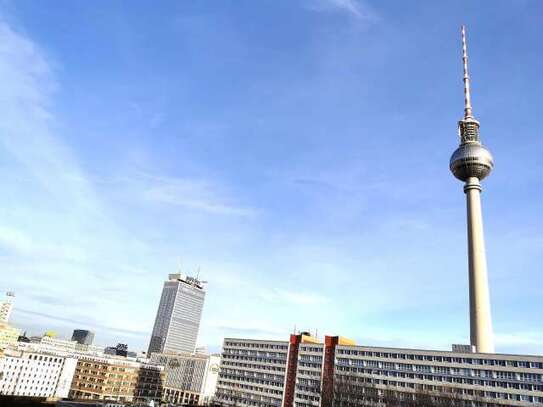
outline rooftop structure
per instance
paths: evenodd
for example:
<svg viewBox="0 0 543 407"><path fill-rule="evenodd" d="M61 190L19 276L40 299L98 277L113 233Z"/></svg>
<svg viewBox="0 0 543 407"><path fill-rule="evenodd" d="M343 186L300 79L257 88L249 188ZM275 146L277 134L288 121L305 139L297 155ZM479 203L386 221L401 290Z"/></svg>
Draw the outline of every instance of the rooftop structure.
<svg viewBox="0 0 543 407"><path fill-rule="evenodd" d="M80 329L77 329L73 331L72 338L71 340L83 345L92 345L94 338L94 334L92 331Z"/></svg>

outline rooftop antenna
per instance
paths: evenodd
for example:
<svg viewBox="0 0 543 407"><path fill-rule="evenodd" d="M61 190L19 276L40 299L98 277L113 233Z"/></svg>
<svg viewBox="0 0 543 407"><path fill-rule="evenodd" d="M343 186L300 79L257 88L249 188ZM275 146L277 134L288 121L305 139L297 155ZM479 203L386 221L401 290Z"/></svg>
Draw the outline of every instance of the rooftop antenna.
<svg viewBox="0 0 543 407"><path fill-rule="evenodd" d="M181 256L178 260L178 273L182 273L182 259Z"/></svg>
<svg viewBox="0 0 543 407"><path fill-rule="evenodd" d="M464 119L473 118L472 111L471 99L470 86L470 80L468 68L468 59L467 50L466 37L465 26L463 25L461 26L462 46L463 71L464 73L463 79L464 85L465 104L464 115Z"/></svg>

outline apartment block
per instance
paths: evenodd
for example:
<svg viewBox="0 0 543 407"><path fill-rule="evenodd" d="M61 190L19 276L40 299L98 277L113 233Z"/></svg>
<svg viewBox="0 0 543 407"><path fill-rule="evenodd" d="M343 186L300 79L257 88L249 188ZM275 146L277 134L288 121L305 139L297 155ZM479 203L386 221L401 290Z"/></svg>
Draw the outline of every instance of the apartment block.
<svg viewBox="0 0 543 407"><path fill-rule="evenodd" d="M222 357L215 401L231 405L273 407L281 406L284 390L287 366L287 357L289 346L288 341L270 341L228 338L224 340Z"/></svg>
<svg viewBox="0 0 543 407"><path fill-rule="evenodd" d="M159 401L162 397L163 371L162 366L147 365L136 361L119 358L109 357L81 356L77 363L70 393L70 398L81 400L103 400L125 402L132 402L144 399Z"/></svg>
<svg viewBox="0 0 543 407"><path fill-rule="evenodd" d="M216 401L229 405L269 407L273 406L290 407L307 407L330 406L334 400L359 398L367 401L370 393L373 401L378 403L391 394L401 398L412 398L419 393L435 397L447 396L462 400L466 405L481 406L530 406L543 405L543 356L474 353L472 347L455 346L454 351L441 351L357 346L350 340L335 336L326 336L323 344L305 334L291 335L289 342L263 341L227 338L224 343L216 397Z"/></svg>

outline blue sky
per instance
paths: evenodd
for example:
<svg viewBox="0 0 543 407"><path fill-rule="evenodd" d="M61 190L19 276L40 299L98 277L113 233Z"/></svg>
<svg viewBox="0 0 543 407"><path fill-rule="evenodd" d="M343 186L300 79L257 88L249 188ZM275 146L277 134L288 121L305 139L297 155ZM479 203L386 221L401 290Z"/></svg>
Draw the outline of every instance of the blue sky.
<svg viewBox="0 0 543 407"><path fill-rule="evenodd" d="M35 1L0 2L0 183L0 289L17 292L13 323L36 334L51 328L66 336L75 328L93 328L98 344L128 343L132 349L146 349L164 278L179 268L193 275L198 268L209 283L199 342L216 350L225 336L282 339L295 327L355 338L359 344L446 348L469 339L465 211L463 187L448 171L448 160L458 143L456 123L463 113L459 25L467 24L475 116L482 122L481 138L495 156L496 169L484 183L483 200L494 327L498 352L543 353L542 272L543 148L541 110L543 94L543 4L537 0L475 2L316 0L239 1L108 2L60 1L48 5Z"/></svg>

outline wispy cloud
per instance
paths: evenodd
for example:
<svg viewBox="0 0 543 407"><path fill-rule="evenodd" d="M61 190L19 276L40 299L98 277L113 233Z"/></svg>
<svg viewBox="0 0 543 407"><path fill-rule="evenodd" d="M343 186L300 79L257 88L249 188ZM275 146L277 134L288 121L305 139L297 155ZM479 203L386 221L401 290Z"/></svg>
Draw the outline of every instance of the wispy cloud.
<svg viewBox="0 0 543 407"><path fill-rule="evenodd" d="M313 0L308 4L309 8L319 11L331 11L335 10L345 12L354 17L358 19L366 19L370 18L373 14L366 5L363 5L361 1L357 0Z"/></svg>
<svg viewBox="0 0 543 407"><path fill-rule="evenodd" d="M147 336L148 332L145 330L138 330L126 329L116 326L105 325L92 320L86 316L78 317L68 317L41 312L23 309L19 307L14 309L14 313L28 315L35 318L37 317L46 321L52 321L63 324L67 324L70 326L85 326L93 329L97 328L108 332L117 333L130 336Z"/></svg>
<svg viewBox="0 0 543 407"><path fill-rule="evenodd" d="M301 291L295 291L276 289L261 289L259 292L259 296L267 301L275 303L285 303L303 306L313 306L325 304L329 302L328 298L317 293Z"/></svg>
<svg viewBox="0 0 543 407"><path fill-rule="evenodd" d="M59 245L38 242L37 240L19 230L0 226L0 248L17 255L37 259L41 261L48 260L57 260L71 262L85 262L88 258L84 250L75 247L71 247L65 244Z"/></svg>
<svg viewBox="0 0 543 407"><path fill-rule="evenodd" d="M51 63L43 52L34 43L18 33L5 23L0 20L0 75L3 79L2 94L0 101L3 119L0 123L0 142L46 190L59 197L70 198L71 203L94 209L95 199L94 194L70 151L66 147L53 133L52 128L56 125L50 109L51 95L58 86L52 74Z"/></svg>
<svg viewBox="0 0 543 407"><path fill-rule="evenodd" d="M213 214L237 216L253 216L257 212L252 208L237 205L230 203L228 198L224 197L225 194L221 191L219 187L206 180L200 179L167 177L145 174L140 177L146 184L144 194L144 198L155 203L178 206Z"/></svg>

